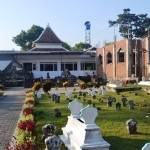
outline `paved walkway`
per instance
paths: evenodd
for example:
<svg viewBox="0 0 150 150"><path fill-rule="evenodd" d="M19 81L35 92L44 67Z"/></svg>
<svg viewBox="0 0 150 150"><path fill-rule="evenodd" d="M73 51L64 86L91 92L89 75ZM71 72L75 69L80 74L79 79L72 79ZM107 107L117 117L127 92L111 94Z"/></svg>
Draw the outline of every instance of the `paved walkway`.
<svg viewBox="0 0 150 150"><path fill-rule="evenodd" d="M0 150L5 150L6 145L7 145L11 138L14 132L18 119L22 106L22 105L24 98L24 89L22 88L9 88L5 93L6 96L2 98L0 98Z"/></svg>

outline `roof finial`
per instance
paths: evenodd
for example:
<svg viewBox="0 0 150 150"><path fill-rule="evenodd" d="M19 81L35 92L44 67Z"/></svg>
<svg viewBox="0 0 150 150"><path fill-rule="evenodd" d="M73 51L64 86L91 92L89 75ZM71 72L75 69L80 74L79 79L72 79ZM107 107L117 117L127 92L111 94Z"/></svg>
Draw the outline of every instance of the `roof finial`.
<svg viewBox="0 0 150 150"><path fill-rule="evenodd" d="M51 27L50 26L48 21L47 27Z"/></svg>

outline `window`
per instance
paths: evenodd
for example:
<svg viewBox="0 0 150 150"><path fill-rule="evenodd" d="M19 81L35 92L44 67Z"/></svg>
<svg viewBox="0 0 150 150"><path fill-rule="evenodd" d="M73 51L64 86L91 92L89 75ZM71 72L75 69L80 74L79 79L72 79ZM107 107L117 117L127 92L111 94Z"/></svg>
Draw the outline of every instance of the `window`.
<svg viewBox="0 0 150 150"><path fill-rule="evenodd" d="M32 70L36 70L36 64L33 64L32 69Z"/></svg>
<svg viewBox="0 0 150 150"><path fill-rule="evenodd" d="M55 63L40 63L40 71L57 71L57 64Z"/></svg>
<svg viewBox="0 0 150 150"><path fill-rule="evenodd" d="M112 54L109 52L107 55L107 64L113 63L112 62Z"/></svg>
<svg viewBox="0 0 150 150"><path fill-rule="evenodd" d="M32 71L32 63L23 63L23 69L26 71Z"/></svg>
<svg viewBox="0 0 150 150"><path fill-rule="evenodd" d="M73 71L77 70L77 63L75 62L63 62L65 63L61 63L61 70L64 71L66 69L70 70L68 71L72 71L75 70Z"/></svg>
<svg viewBox="0 0 150 150"><path fill-rule="evenodd" d="M118 57L118 62L125 62L125 54L124 50L120 48L118 51L117 55Z"/></svg>
<svg viewBox="0 0 150 150"><path fill-rule="evenodd" d="M81 63L81 70L96 70L96 66L94 62L85 62Z"/></svg>
<svg viewBox="0 0 150 150"><path fill-rule="evenodd" d="M99 55L99 64L102 64L102 55Z"/></svg>

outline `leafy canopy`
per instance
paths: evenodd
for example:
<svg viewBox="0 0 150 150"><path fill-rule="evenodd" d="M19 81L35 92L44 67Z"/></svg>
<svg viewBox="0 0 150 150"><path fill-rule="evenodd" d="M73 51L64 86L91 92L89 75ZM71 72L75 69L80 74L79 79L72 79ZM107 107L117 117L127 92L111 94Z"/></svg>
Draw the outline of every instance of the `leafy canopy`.
<svg viewBox="0 0 150 150"><path fill-rule="evenodd" d="M32 25L32 27L28 30L26 31L22 30L19 34L14 37L13 36L13 40L12 38L13 42L17 44L17 46L20 46L23 51L26 51L32 48L32 44L34 40L35 41L40 35L44 29L41 27L36 25ZM76 43L72 48L68 43L64 42L63 41L62 46L65 48L69 50L76 51L84 51L82 50L87 49L91 47L91 45L83 43L83 42Z"/></svg>
<svg viewBox="0 0 150 150"><path fill-rule="evenodd" d="M82 50L87 49L91 47L91 45L81 42L77 43L76 43L72 49L74 51L84 51Z"/></svg>
<svg viewBox="0 0 150 150"><path fill-rule="evenodd" d="M122 37L129 38L133 38L133 37L137 38L141 38L143 36L147 34L147 31L150 26L150 19L147 14L137 14L131 13L129 8L125 9L123 9L123 13L118 15L118 17L115 21L111 21L110 19L109 24L110 27L118 25L119 27L119 31Z"/></svg>
<svg viewBox="0 0 150 150"><path fill-rule="evenodd" d="M19 34L14 37L13 37L12 41L15 43L16 43L16 45L21 47L21 49L25 51L31 49L32 47L32 42L36 40L40 35L42 33L43 29L42 27L36 25L32 25L32 27L28 30L26 31L22 30Z"/></svg>

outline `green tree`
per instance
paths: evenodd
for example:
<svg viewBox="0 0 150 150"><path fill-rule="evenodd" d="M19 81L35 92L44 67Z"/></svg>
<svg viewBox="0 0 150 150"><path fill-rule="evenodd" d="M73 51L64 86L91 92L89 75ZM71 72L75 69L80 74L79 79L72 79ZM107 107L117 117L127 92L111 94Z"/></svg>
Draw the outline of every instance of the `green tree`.
<svg viewBox="0 0 150 150"><path fill-rule="evenodd" d="M84 51L82 50L87 49L91 47L91 45L83 43L84 42L78 42L80 43L76 43L74 47L73 46L72 50L77 51Z"/></svg>
<svg viewBox="0 0 150 150"><path fill-rule="evenodd" d="M38 38L41 33L42 33L43 29L42 27L36 25L32 25L32 27L30 29L26 31L22 30L19 34L14 37L13 38L12 40L16 45L21 47L21 49L25 51L31 49L32 47L32 42Z"/></svg>
<svg viewBox="0 0 150 150"><path fill-rule="evenodd" d="M137 14L139 15L130 12L130 11L129 7L128 9L123 9L123 13L118 15L118 17L115 21L111 21L110 19L109 24L110 27L118 25L119 27L119 31L122 37L129 38L129 37L131 38L135 37L136 38L141 38L142 36L147 34L147 29L149 28L150 24L150 19L147 14Z"/></svg>
<svg viewBox="0 0 150 150"><path fill-rule="evenodd" d="M70 50L71 50L71 47L68 43L64 42L63 41L62 45L65 49Z"/></svg>

